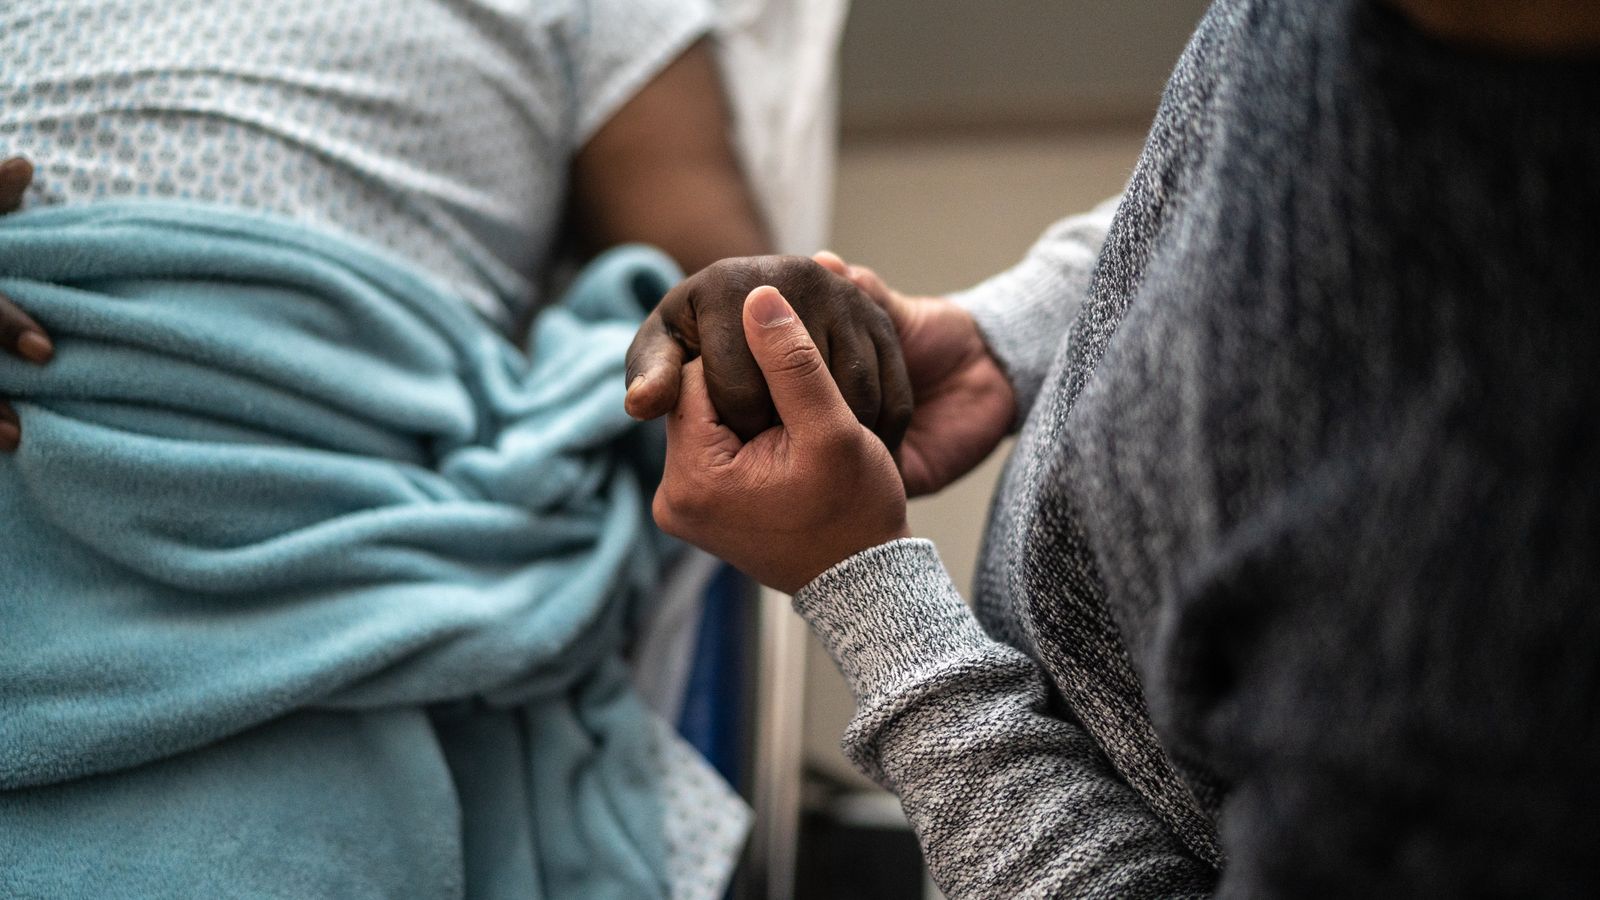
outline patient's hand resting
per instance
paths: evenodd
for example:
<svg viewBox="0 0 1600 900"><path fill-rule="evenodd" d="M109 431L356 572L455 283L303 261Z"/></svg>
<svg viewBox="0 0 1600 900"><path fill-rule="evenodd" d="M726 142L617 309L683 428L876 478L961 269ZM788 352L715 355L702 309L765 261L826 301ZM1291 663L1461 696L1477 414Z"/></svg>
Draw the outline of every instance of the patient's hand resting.
<svg viewBox="0 0 1600 900"><path fill-rule="evenodd" d="M0 349L39 364L47 363L53 355L53 347L42 327L5 296L0 293ZM8 214L20 208L23 195L32 181L33 171L31 164L19 157L0 161L0 215ZM0 397L0 452L16 450L20 440L20 420L5 398Z"/></svg>
<svg viewBox="0 0 1600 900"><path fill-rule="evenodd" d="M628 411L637 418L652 419L670 412L679 400L682 365L698 357L703 360L705 388L718 417L742 440L749 440L778 423L767 383L747 344L743 319L744 300L756 287L770 285L789 298L855 418L892 450L898 447L911 418L913 397L895 328L886 312L852 281L802 256L765 256L723 260L700 271L669 292L640 330L628 353Z"/></svg>

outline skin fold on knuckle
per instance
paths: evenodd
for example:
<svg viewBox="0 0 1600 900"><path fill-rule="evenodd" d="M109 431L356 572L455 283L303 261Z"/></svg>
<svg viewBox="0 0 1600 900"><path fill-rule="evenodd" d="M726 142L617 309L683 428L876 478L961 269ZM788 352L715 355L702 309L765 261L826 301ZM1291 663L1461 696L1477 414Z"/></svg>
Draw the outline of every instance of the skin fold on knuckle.
<svg viewBox="0 0 1600 900"><path fill-rule="evenodd" d="M703 547L709 537L709 528L715 522L717 503L714 495L702 479L694 476L685 476L680 473L669 473L658 489L652 503L652 513L658 527L667 534Z"/></svg>
<svg viewBox="0 0 1600 900"><path fill-rule="evenodd" d="M831 479L842 473L851 472L861 467L865 453L861 440L863 435L877 441L857 423L851 422L846 427L843 423L820 430L808 444L807 453L810 463Z"/></svg>
<svg viewBox="0 0 1600 900"><path fill-rule="evenodd" d="M858 397L864 401L870 400L876 408L878 397L878 378L874 366L869 367L866 356L860 347L851 347L849 358L836 360L835 375L841 389L848 396Z"/></svg>
<svg viewBox="0 0 1600 900"><path fill-rule="evenodd" d="M763 282L763 257L734 257L717 262L700 273L693 292L695 311L697 315L713 314L722 311L736 311L741 308L745 295Z"/></svg>
<svg viewBox="0 0 1600 900"><path fill-rule="evenodd" d="M704 503L704 493L696 478L674 474L664 479L657 493L657 502L664 506L673 522L680 526L691 523L702 516Z"/></svg>
<svg viewBox="0 0 1600 900"><path fill-rule="evenodd" d="M781 339L772 349L770 359L771 370L776 375L798 380L808 380L814 377L823 369L824 363L813 342L807 337L793 335Z"/></svg>
<svg viewBox="0 0 1600 900"><path fill-rule="evenodd" d="M737 453L729 447L722 445L708 446L703 450L701 462L704 471L709 475L718 475L724 472L734 465L737 460Z"/></svg>
<svg viewBox="0 0 1600 900"><path fill-rule="evenodd" d="M665 484L663 487L657 490L652 502L652 516L658 528L663 532L672 536L687 539L685 535L681 533L675 514L665 494Z"/></svg>

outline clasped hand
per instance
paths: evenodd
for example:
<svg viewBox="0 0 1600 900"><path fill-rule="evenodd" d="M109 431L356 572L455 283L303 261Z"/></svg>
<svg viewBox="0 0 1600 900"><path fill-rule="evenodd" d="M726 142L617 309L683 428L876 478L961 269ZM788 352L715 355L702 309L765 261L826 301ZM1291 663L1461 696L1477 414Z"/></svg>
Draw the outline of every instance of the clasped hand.
<svg viewBox="0 0 1600 900"><path fill-rule="evenodd" d="M629 411L645 419L669 410L667 467L653 505L661 528L723 558L765 584L792 593L840 561L873 546L907 535L906 496L938 490L973 467L996 446L1016 417L1015 395L967 313L945 300L909 299L890 290L869 270L848 266L830 253L811 259L726 260L693 277L665 299L630 351ZM689 333L718 335L717 346L683 339ZM737 378L710 376L730 370L730 360L747 364ZM864 369L876 373L880 384L849 376ZM819 332L831 342L831 359L815 337ZM879 327L880 318L893 326L886 341ZM858 354L872 346L870 368Z"/></svg>

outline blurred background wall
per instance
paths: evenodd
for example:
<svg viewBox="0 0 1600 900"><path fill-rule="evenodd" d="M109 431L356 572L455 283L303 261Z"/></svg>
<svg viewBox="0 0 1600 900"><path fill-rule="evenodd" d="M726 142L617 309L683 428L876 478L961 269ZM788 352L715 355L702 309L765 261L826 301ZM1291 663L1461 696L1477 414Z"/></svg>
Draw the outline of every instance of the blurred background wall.
<svg viewBox="0 0 1600 900"><path fill-rule="evenodd" d="M852 5L842 50L843 120L848 134L933 132L1007 129L1033 131L1112 125L1143 128L1175 59L1207 4L1202 0L858 0Z"/></svg>
<svg viewBox="0 0 1600 900"><path fill-rule="evenodd" d="M1203 0L856 0L848 21L842 53L841 114L843 125L832 247L848 260L873 266L893 285L907 292L942 293L968 286L1016 262L1045 226L1062 216L1086 210L1125 185L1169 71L1206 4ZM858 820L890 825L897 807L853 771L837 747L853 704L834 667L813 640L807 662L805 749L812 808L849 809ZM912 530L936 541L959 587L968 591L990 495L1007 448L939 497L912 502ZM854 896L833 885L829 897Z"/></svg>

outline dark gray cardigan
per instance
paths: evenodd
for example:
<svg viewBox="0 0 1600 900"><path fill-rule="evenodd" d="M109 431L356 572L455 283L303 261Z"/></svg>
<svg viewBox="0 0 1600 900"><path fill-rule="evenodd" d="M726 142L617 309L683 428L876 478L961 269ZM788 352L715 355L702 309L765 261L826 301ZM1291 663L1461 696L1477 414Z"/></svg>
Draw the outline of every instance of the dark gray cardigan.
<svg viewBox="0 0 1600 900"><path fill-rule="evenodd" d="M851 758L901 797L937 880L953 897L1090 896L1588 894L1600 889L1600 344L1600 68L1591 63L1500 62L1432 44L1372 0L1223 0L1208 15L1174 74L1150 139L1107 233L1090 216L1057 225L1020 266L961 296L1016 384L1027 418L993 509L973 617L928 542L903 540L857 554L804 588L795 601L850 679L860 707L845 740Z"/></svg>

